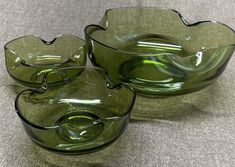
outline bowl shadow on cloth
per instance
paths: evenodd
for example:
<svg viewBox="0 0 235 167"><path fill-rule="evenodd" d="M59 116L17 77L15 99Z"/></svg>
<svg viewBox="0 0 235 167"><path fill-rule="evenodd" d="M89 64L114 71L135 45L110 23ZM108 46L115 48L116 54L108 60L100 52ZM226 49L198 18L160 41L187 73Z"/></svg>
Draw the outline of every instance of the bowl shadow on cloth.
<svg viewBox="0 0 235 167"><path fill-rule="evenodd" d="M28 87L23 86L16 82L12 81L13 82L7 85L7 86L12 93L16 95L17 95L21 92L26 89L28 89Z"/></svg>
<svg viewBox="0 0 235 167"><path fill-rule="evenodd" d="M154 97L156 98L151 97L137 96L136 100L131 116L131 122L152 121L158 120L179 121L184 120L188 120L201 117L204 118L211 115L214 115L216 111L209 111L207 110L213 106L220 97L221 91L222 91L218 81L215 81L214 83L207 87L199 91L194 93L176 96L162 97Z"/></svg>
<svg viewBox="0 0 235 167"><path fill-rule="evenodd" d="M32 142L30 143L31 147L27 147L22 148L27 150L22 152L26 153L30 151L31 161L30 162L32 166L39 166L60 167L68 167L66 166L73 167L105 167L109 166L109 164L116 160L117 156L122 157L123 153L123 147L125 147L127 141L122 138L120 138L117 140L111 145L99 151L87 154L81 155L75 155L77 154L69 155L61 154L50 151L43 148L39 147ZM128 135L127 133L123 135ZM27 156L29 155L24 155Z"/></svg>

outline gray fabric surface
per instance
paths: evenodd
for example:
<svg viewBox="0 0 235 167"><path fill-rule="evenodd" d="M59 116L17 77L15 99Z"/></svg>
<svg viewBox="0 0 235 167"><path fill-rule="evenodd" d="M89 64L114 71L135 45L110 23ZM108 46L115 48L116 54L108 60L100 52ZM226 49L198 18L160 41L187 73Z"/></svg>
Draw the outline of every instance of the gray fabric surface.
<svg viewBox="0 0 235 167"><path fill-rule="evenodd" d="M170 166L191 167L235 167L235 86L234 82L235 78L234 58L232 58L225 72L214 84L199 92L187 95L172 98L156 99L150 99L138 97L132 115L132 120L123 135L114 143L110 146L98 152L86 155L78 156L68 156L55 154L47 151L37 146L28 139L14 110L14 101L16 94L20 88L8 75L5 69L3 48L1 49L0 66L0 155L0 167L13 167L17 166L28 167L40 166L99 167L113 166L122 167L128 166L138 167L161 166L166 167ZM88 24L97 23L103 15L106 9L123 6L156 6L168 8L173 8L181 12L191 23L200 20L215 20L223 22L231 27L235 30L235 0L145 0L141 1L129 0L103 0L99 1L93 0L66 0L0 0L0 46L3 47L4 43L14 38L28 34L36 34L47 40L52 39L55 35L66 33L84 37L83 32L84 27Z"/></svg>

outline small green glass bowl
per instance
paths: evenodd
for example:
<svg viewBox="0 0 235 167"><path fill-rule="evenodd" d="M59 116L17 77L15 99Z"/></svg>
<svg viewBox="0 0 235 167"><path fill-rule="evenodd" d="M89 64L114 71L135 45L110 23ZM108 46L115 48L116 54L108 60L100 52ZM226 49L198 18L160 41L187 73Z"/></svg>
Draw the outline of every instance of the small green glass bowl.
<svg viewBox="0 0 235 167"><path fill-rule="evenodd" d="M66 154L81 154L93 152L103 148L115 141L122 133L125 129L128 123L130 115L135 99L135 93L132 88L125 84L110 88L107 86L105 70L95 67L91 68L85 67L72 67L70 68L66 68L54 69L53 71L46 74L43 79L42 88L33 90L34 89L28 89L21 92L17 97L15 103L15 107L18 115L21 119L24 128L28 135L34 142L43 147L50 150ZM60 75L75 69L80 72L80 76L74 77L72 81L68 81L64 84L51 87L47 87L47 78L51 75Z"/></svg>
<svg viewBox="0 0 235 167"><path fill-rule="evenodd" d="M212 83L224 70L235 48L235 33L233 29L221 23L213 21L204 21L191 24L186 21L179 12L170 9L152 8L137 8L132 7L128 8L119 8L107 10L99 25L88 25L85 29L86 43L88 48L89 56L94 65L104 68L108 73L111 84L127 83L134 87L137 93L147 95L174 95L188 93L202 89Z"/></svg>
<svg viewBox="0 0 235 167"><path fill-rule="evenodd" d="M13 40L9 42L4 46L5 54L6 67L8 72L13 79L19 83L26 86L31 87L37 88L41 86L41 81L44 74L56 68L69 67L78 66L82 66L86 65L86 49L84 40L72 35L64 34L56 37L50 42L44 40L34 35L30 35L21 37ZM51 79L48 79L48 84L58 84L62 82L64 78L56 78L51 75ZM78 73L75 71L71 71L67 75L67 79L74 78L72 77Z"/></svg>

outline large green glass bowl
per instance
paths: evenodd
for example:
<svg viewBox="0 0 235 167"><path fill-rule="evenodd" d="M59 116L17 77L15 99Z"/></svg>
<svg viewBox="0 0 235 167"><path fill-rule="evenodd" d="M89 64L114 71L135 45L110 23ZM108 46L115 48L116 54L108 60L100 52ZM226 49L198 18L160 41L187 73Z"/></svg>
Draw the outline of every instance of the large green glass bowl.
<svg viewBox="0 0 235 167"><path fill-rule="evenodd" d="M224 70L235 48L235 33L233 29L221 23L213 21L204 21L191 24L184 19L179 12L170 9L150 8L134 8L119 8L107 10L99 25L89 25L85 28L86 42L89 52L89 56L94 64L103 68L107 71L111 84L127 83L134 87L138 93L148 95L171 95L189 93L204 88L213 82Z"/></svg>
<svg viewBox="0 0 235 167"><path fill-rule="evenodd" d="M64 68L56 69L46 74L43 78L42 88L33 90L34 89L28 89L21 92L16 98L15 105L18 116L20 117L25 130L30 138L39 145L50 150L67 154L82 154L96 151L109 145L119 137L125 129L129 120L131 110L135 100L135 92L127 85L120 85L116 87L110 88L107 87L106 76L104 70L99 68L75 67L71 68ZM47 87L47 78L50 78L50 75L57 75L61 76L75 69L81 74L65 84L51 87Z"/></svg>
<svg viewBox="0 0 235 167"><path fill-rule="evenodd" d="M4 46L5 54L6 67L8 72L12 78L21 84L26 86L33 87L40 87L42 78L44 74L57 68L67 67L80 66L86 65L86 51L85 44L84 40L72 35L68 35L64 34L56 37L50 42L44 40L34 35L30 35L21 37L13 40L9 42ZM63 80L61 77L57 78L51 75L48 79L48 84L60 84ZM73 78L77 73L77 71L71 71L67 75L67 79Z"/></svg>

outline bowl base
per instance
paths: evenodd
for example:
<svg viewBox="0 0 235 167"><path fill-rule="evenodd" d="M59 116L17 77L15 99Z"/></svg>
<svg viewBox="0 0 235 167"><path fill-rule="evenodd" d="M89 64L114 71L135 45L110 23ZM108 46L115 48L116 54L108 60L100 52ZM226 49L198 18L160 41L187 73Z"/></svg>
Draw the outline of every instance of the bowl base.
<svg viewBox="0 0 235 167"><path fill-rule="evenodd" d="M61 136L62 139L66 141L75 143L80 142L84 142L95 139L95 138L103 132L103 128L104 126L102 122L98 121L99 117L91 113L85 112L75 112L70 114L69 114L62 117L56 122L56 125L59 125L59 128L57 132L59 136Z"/></svg>

